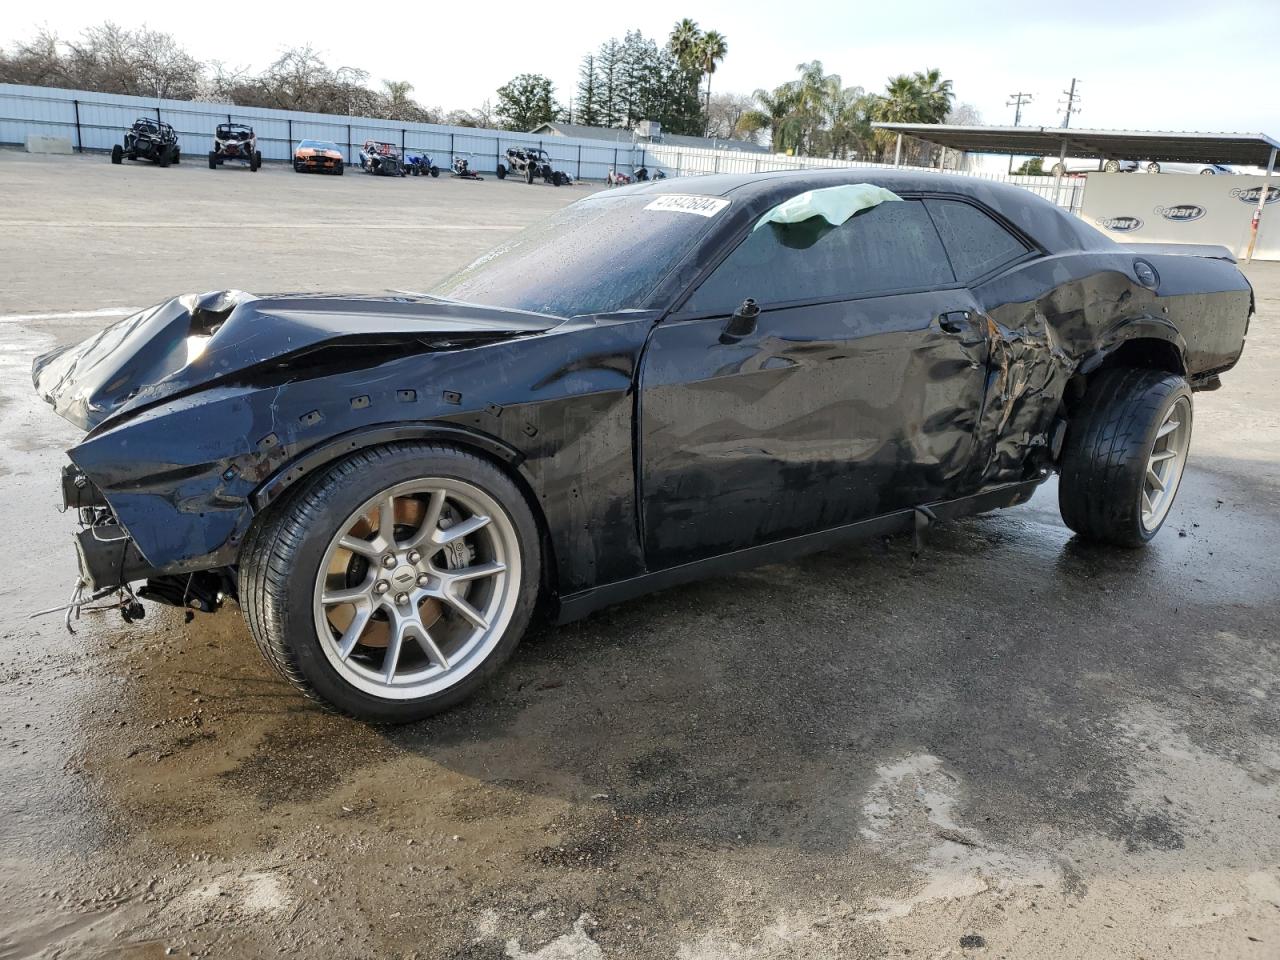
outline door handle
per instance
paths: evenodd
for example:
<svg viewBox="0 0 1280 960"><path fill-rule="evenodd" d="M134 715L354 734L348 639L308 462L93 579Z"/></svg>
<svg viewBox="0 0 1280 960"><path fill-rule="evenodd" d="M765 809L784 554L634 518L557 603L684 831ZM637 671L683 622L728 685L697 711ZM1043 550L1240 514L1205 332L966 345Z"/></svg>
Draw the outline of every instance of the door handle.
<svg viewBox="0 0 1280 960"><path fill-rule="evenodd" d="M937 319L938 326L944 332L951 334L959 334L967 330L971 315L969 311L962 310L960 311L949 311L940 314Z"/></svg>

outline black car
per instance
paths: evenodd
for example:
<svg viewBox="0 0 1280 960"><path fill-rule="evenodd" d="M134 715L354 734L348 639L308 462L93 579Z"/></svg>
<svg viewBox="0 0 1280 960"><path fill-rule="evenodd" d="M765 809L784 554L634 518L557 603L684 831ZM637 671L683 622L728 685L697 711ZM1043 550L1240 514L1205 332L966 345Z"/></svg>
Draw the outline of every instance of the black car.
<svg viewBox="0 0 1280 960"><path fill-rule="evenodd" d="M149 160L163 167L179 163L180 154L177 134L170 124L142 116L136 120L124 136L123 145L117 144L112 147L111 160L112 164L121 164L124 159L135 160Z"/></svg>
<svg viewBox="0 0 1280 960"><path fill-rule="evenodd" d="M1062 518L1083 539L1142 546L1160 529L1178 488L1190 442L1193 390L1213 388L1239 357L1252 307L1251 287L1222 248L1191 248L1190 254L1124 246L1016 185L917 172L833 170L648 183L606 191L568 206L418 297L191 295L167 301L34 362L35 388L66 418L88 431L63 472L63 499L79 511L80 603L145 580L140 596L205 610L236 597L265 656L299 689L357 717L398 722L425 716L463 700L513 652L541 597L561 622L662 587L1024 501L1056 470ZM800 193L868 181L897 194L835 225L818 216L789 224L763 221ZM126 614L139 612L131 591L120 596Z"/></svg>
<svg viewBox="0 0 1280 960"><path fill-rule="evenodd" d="M535 179L541 179L546 183L556 186L564 185L572 182L572 177L565 172L554 170L551 156L544 149L529 147L510 148L505 151L506 163L499 162L496 171L498 179L504 179L509 175L525 179L531 185Z"/></svg>

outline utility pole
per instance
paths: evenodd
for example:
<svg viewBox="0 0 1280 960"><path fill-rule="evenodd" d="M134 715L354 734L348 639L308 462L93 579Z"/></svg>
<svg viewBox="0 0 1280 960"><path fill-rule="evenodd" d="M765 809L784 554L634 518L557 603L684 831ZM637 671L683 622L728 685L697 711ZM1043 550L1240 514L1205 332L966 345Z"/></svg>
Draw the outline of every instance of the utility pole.
<svg viewBox="0 0 1280 960"><path fill-rule="evenodd" d="M1019 92L1011 94L1006 106L1014 106L1015 110L1014 127L1020 126L1021 107L1032 100L1031 93ZM1014 156L1010 153L1008 171L1012 175L1012 163Z"/></svg>
<svg viewBox="0 0 1280 960"><path fill-rule="evenodd" d="M1010 95L1010 99L1005 106L1014 106L1015 110L1014 127L1019 126L1022 106L1028 103L1033 99L1031 93L1017 92Z"/></svg>
<svg viewBox="0 0 1280 960"><path fill-rule="evenodd" d="M1062 128L1069 128L1070 121L1072 114L1080 112L1080 107L1076 105L1080 97L1076 92L1078 81L1076 78L1072 78L1069 91L1062 91L1067 97L1066 101L1059 101L1060 104L1064 104L1063 115Z"/></svg>

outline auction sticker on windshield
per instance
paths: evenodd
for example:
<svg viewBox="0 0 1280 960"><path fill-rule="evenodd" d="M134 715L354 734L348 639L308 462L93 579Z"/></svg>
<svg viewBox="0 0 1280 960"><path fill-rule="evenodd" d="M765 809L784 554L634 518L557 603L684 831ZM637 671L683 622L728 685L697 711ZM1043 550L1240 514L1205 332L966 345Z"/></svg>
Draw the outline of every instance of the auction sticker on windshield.
<svg viewBox="0 0 1280 960"><path fill-rule="evenodd" d="M713 217L729 205L730 201L726 199L713 197L690 195L663 195L649 203L644 209L649 210L668 211L694 214L705 217Z"/></svg>

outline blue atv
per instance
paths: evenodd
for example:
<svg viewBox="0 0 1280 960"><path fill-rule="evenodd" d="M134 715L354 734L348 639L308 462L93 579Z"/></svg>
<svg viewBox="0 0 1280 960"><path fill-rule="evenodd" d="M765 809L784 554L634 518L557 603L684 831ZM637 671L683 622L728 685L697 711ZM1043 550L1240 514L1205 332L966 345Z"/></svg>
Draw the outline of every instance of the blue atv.
<svg viewBox="0 0 1280 960"><path fill-rule="evenodd" d="M427 176L438 177L440 173L439 167L434 164L431 157L425 154L419 155L405 155L405 168L412 176Z"/></svg>

